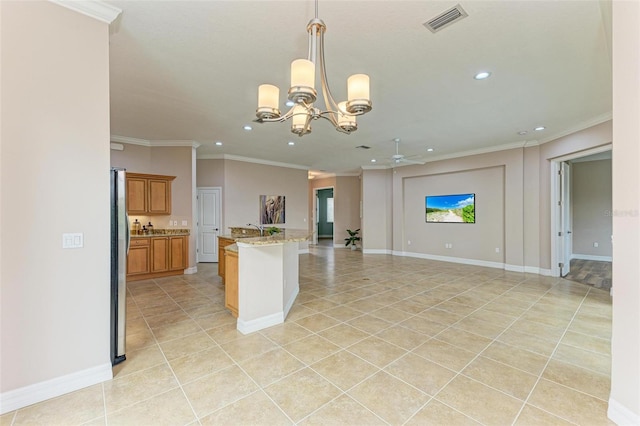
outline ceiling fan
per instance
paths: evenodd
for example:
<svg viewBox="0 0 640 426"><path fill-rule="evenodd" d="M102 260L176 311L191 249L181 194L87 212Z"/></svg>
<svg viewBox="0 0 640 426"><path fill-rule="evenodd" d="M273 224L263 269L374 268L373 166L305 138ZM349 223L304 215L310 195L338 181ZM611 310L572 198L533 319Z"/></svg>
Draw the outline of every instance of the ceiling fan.
<svg viewBox="0 0 640 426"><path fill-rule="evenodd" d="M398 138L392 139L395 143L396 148L396 152L391 158L392 162L391 166L394 167L403 164L418 164L422 165L426 162L408 159L405 155L399 153L399 147L400 139Z"/></svg>

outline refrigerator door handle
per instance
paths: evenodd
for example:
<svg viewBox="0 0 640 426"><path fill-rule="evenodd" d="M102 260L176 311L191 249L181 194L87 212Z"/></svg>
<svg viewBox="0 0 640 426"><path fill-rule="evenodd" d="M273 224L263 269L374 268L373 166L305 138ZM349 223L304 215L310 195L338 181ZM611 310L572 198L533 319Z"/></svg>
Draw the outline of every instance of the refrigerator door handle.
<svg viewBox="0 0 640 426"><path fill-rule="evenodd" d="M125 212L125 226L127 239L126 240L126 253L128 256L129 252L131 236L129 224L129 218L128 213Z"/></svg>

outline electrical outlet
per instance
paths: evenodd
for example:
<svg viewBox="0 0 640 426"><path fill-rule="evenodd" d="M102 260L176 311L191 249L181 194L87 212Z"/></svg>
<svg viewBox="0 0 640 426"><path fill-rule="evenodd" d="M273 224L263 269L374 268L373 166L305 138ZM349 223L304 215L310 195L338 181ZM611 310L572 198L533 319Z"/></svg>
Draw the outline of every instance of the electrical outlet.
<svg viewBox="0 0 640 426"><path fill-rule="evenodd" d="M599 243L598 242L594 242L593 245L594 248L598 248L599 247Z"/></svg>
<svg viewBox="0 0 640 426"><path fill-rule="evenodd" d="M63 233L62 244L63 248L67 249L76 248L83 248L83 233Z"/></svg>
<svg viewBox="0 0 640 426"><path fill-rule="evenodd" d="M177 226L178 225L178 221L177 220L173 220L173 226Z"/></svg>
<svg viewBox="0 0 640 426"><path fill-rule="evenodd" d="M173 223L170 219L168 225L168 226L172 226L172 222Z"/></svg>
<svg viewBox="0 0 640 426"><path fill-rule="evenodd" d="M500 248L496 247L495 250L496 253L500 253Z"/></svg>
<svg viewBox="0 0 640 426"><path fill-rule="evenodd" d="M182 220L182 226L188 226L188 221L186 220Z"/></svg>
<svg viewBox="0 0 640 426"><path fill-rule="evenodd" d="M411 245L411 241L409 239L408 241L408 245Z"/></svg>

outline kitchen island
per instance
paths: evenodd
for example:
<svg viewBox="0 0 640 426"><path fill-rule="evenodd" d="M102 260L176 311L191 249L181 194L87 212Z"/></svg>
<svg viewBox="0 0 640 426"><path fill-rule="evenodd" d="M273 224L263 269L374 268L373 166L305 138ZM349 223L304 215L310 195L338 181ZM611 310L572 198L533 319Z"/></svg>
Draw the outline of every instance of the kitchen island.
<svg viewBox="0 0 640 426"><path fill-rule="evenodd" d="M299 273L298 250L299 242L306 241L309 237L308 230L293 230L289 229L270 236L245 237L231 234L223 238L235 239L235 244L225 247L226 251L237 252L237 256L225 256L225 262L237 262L237 330L245 334L283 323L299 292ZM230 278L225 282L226 292L232 294L236 292L235 272L233 282Z"/></svg>

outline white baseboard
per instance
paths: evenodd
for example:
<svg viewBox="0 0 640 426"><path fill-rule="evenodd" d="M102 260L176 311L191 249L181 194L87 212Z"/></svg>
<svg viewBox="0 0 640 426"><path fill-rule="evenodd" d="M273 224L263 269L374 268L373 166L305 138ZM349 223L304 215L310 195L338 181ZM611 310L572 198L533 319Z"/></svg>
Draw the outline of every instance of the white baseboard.
<svg viewBox="0 0 640 426"><path fill-rule="evenodd" d="M607 417L615 423L620 426L635 426L640 425L640 415L633 412L624 406L613 399L610 398L608 406Z"/></svg>
<svg viewBox="0 0 640 426"><path fill-rule="evenodd" d="M524 267L524 271L525 273L536 274L546 276L552 276L552 273L551 269L545 269L537 267L530 266L526 266Z"/></svg>
<svg viewBox="0 0 640 426"><path fill-rule="evenodd" d="M304 249L299 249L298 252L298 254L309 254L310 252L308 247Z"/></svg>
<svg viewBox="0 0 640 426"><path fill-rule="evenodd" d="M515 265L504 264L504 270L512 272L519 272L523 273L526 272L526 268L525 266Z"/></svg>
<svg viewBox="0 0 640 426"><path fill-rule="evenodd" d="M577 254L572 254L570 258L571 260L576 259L583 260L604 261L608 262L612 262L612 257L610 256L599 256L595 255Z"/></svg>
<svg viewBox="0 0 640 426"><path fill-rule="evenodd" d="M188 268L184 270L184 274L193 274L197 273L197 266L193 266L193 267Z"/></svg>
<svg viewBox="0 0 640 426"><path fill-rule="evenodd" d="M393 254L392 250L384 249L364 249L362 250L363 254Z"/></svg>
<svg viewBox="0 0 640 426"><path fill-rule="evenodd" d="M244 334L248 334L275 325L280 324L284 322L284 317L283 312L273 314L269 315L252 320L244 321L238 318L237 323L237 330Z"/></svg>
<svg viewBox="0 0 640 426"><path fill-rule="evenodd" d="M505 269L505 264L497 262L484 261L473 259L460 258L456 257L443 256L409 252L393 251L394 255L432 260L441 261L471 265L488 267L500 269Z"/></svg>
<svg viewBox="0 0 640 426"><path fill-rule="evenodd" d="M113 375L111 363L107 363L53 379L37 383L13 390L1 393L0 396L0 414L4 414L24 407L33 404L56 397L112 379Z"/></svg>

